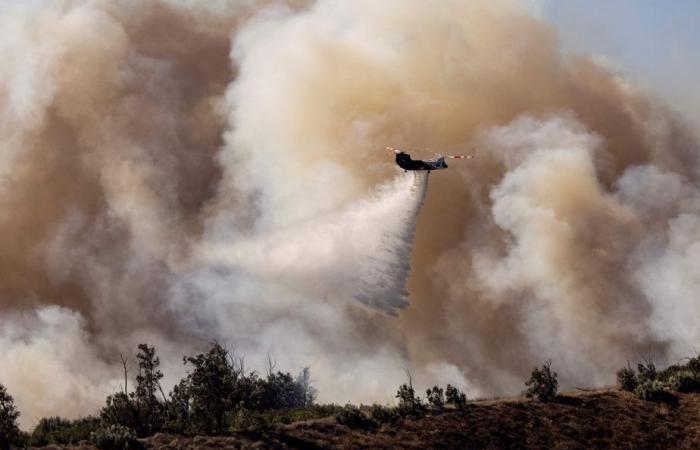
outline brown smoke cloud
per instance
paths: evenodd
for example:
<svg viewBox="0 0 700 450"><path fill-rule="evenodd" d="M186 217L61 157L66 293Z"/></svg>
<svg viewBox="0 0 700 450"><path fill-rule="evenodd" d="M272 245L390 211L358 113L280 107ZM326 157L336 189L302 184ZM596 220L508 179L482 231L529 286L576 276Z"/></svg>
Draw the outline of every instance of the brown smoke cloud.
<svg viewBox="0 0 700 450"><path fill-rule="evenodd" d="M555 33L516 1L219 1L206 6L190 1L121 1L58 1L9 11L0 18L4 59L0 69L0 315L0 380L16 397L27 425L47 414L77 415L93 412L119 382L118 355L145 340L158 346L171 382L181 375L180 357L218 338L237 348L255 368L268 350L288 371L310 364L324 401L387 401L409 365L421 384L452 382L477 395L518 392L527 370L545 358L552 358L565 386L608 383L624 360L651 351L661 363L689 354L696 341L699 234L698 144L681 119L646 97L594 58L561 54ZM412 246L414 215L419 211L423 186L399 173L383 149L387 145L434 149L446 153L476 151L478 158L432 175ZM412 247L408 300L402 294ZM25 377L29 365L53 377Z"/></svg>

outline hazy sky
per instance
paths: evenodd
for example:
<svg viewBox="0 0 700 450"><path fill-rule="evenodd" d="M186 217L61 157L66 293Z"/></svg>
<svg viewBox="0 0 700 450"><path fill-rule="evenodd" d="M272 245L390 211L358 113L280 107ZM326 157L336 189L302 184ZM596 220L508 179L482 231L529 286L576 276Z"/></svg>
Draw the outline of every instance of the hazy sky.
<svg viewBox="0 0 700 450"><path fill-rule="evenodd" d="M700 122L700 90L694 88L700 63L700 2L692 0L619 0L611 1L572 0L560 1L552 0L545 3L543 10L544 17L558 28L564 46L577 51L592 52L610 57L626 75L665 97L674 108L690 114L695 121Z"/></svg>

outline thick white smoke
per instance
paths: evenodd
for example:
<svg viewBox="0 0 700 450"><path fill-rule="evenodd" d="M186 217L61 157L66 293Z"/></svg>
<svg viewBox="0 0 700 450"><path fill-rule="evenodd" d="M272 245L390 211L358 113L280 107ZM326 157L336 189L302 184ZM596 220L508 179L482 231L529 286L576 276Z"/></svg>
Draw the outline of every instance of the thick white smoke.
<svg viewBox="0 0 700 450"><path fill-rule="evenodd" d="M604 141L569 114L542 118L523 116L505 126L492 128L482 134L483 156L500 161L506 168L505 177L490 190L490 217L493 221L488 237L483 234L476 235L466 243L473 254L471 276L464 283L451 282L456 296L462 295L467 284L494 309L516 302L520 321L516 326L521 330L530 352L559 361L559 369L568 385L597 385L609 383L624 354L636 357L630 349L637 348L672 362L693 353L693 346L700 337L692 324L699 318L694 293L699 284L697 260L700 212L700 191L692 180L650 164L631 166L606 187L599 177L596 161L604 160ZM445 265L445 271L461 271ZM660 354L659 347L670 346Z"/></svg>
<svg viewBox="0 0 700 450"><path fill-rule="evenodd" d="M262 368L260 355L270 352L282 367L297 367L301 364L310 364L315 371L321 392L351 392L358 381L367 388L360 398L364 401L388 398L382 378L400 376L406 363L401 343L384 328L390 325L380 312L392 314L407 306L407 294L405 290L416 219L426 193L428 175L408 173L398 176L361 200L279 228L265 228L245 236L235 234L206 241L198 253L197 269L186 275L174 288L173 304L179 316L196 318L191 331L206 336L213 335L234 344L238 353L246 356L257 355L258 360L248 358L251 367ZM379 329L367 329L367 319ZM376 336L384 336L378 346L375 342ZM352 367L366 367L360 372Z"/></svg>

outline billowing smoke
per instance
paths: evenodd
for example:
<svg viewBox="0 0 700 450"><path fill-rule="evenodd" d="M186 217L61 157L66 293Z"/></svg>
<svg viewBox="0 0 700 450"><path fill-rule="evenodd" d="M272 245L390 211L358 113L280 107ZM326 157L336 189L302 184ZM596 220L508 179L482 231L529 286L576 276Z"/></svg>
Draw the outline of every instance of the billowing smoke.
<svg viewBox="0 0 700 450"><path fill-rule="evenodd" d="M25 427L49 413L70 416L92 413L121 382L119 355L146 341L158 347L169 384L182 375L181 356L202 350L215 338L245 356L247 368L261 368L268 351L282 369L294 371L308 364L324 401L388 401L409 366L419 385L451 382L467 389L470 396L519 392L526 373L545 358L551 358L566 387L612 382L616 367L644 352L662 363L690 354L697 346L700 306L693 296L700 286L700 147L679 117L647 98L595 58L561 54L555 34L518 2L450 0L320 1L222 0L217 2L69 0L5 9L0 17L0 309L0 380L17 399ZM473 160L456 162L447 170L427 176L400 173L385 145L477 152Z"/></svg>

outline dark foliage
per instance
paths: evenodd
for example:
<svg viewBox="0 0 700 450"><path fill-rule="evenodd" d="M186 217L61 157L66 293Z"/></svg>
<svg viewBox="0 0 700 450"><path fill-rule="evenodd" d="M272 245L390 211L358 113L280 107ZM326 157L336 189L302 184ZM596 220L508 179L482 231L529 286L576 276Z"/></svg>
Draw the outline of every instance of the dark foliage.
<svg viewBox="0 0 700 450"><path fill-rule="evenodd" d="M656 368L654 364L651 360L648 360L643 363L638 363L638 371L637 380L639 385L648 381L653 381L657 379L657 372Z"/></svg>
<svg viewBox="0 0 700 450"><path fill-rule="evenodd" d="M8 449L10 446L19 435L19 430L17 424L17 420L20 414L16 408L12 397L7 392L6 388L0 383L0 449Z"/></svg>
<svg viewBox="0 0 700 450"><path fill-rule="evenodd" d="M119 392L114 394L107 396L105 405L101 411L100 416L105 423L109 425L118 425L135 430L141 428L138 409L132 395L123 392Z"/></svg>
<svg viewBox="0 0 700 450"><path fill-rule="evenodd" d="M443 389L437 386L432 387L426 390L426 398L427 402L431 408L439 410L444 407L445 400L444 393Z"/></svg>
<svg viewBox="0 0 700 450"><path fill-rule="evenodd" d="M303 368L296 378L289 373L272 371L272 362L268 377L262 378L255 372L244 374L242 360L237 365L227 350L215 342L207 353L185 358L185 363L193 369L172 391L167 406L165 428L171 431L190 434L222 434L230 428L239 429L258 428L267 423L270 416L262 413L268 411L290 410L312 406L317 393L311 384L309 368Z"/></svg>
<svg viewBox="0 0 700 450"><path fill-rule="evenodd" d="M621 389L632 392L640 399L654 401L674 402L676 397L671 394L672 391L684 393L700 392L700 359L696 358L688 358L686 364L676 364L659 371L650 359L644 359L643 363L638 364L638 374L629 365L617 371L618 384Z"/></svg>
<svg viewBox="0 0 700 450"><path fill-rule="evenodd" d="M335 414L336 421L340 424L351 428L360 429L364 429L364 430L372 428L376 426L376 422L368 418L360 409L353 405L348 404Z"/></svg>
<svg viewBox="0 0 700 450"><path fill-rule="evenodd" d="M370 415L371 419L378 423L385 423L392 424L396 422L400 417L400 416L396 408L393 408L385 406L375 404L370 407Z"/></svg>
<svg viewBox="0 0 700 450"><path fill-rule="evenodd" d="M91 441L99 448L105 450L121 450L138 449L142 447L136 439L136 434L133 429L116 424L112 424L99 429L91 434Z"/></svg>
<svg viewBox="0 0 700 450"><path fill-rule="evenodd" d="M670 402L675 398L669 393L668 393L661 382L657 380L651 380L647 379L637 385L634 392L637 397L643 400L661 402Z"/></svg>
<svg viewBox="0 0 700 450"><path fill-rule="evenodd" d="M669 388L677 392L685 393L700 392L700 374L691 370L682 370L670 376L668 382Z"/></svg>
<svg viewBox="0 0 700 450"><path fill-rule="evenodd" d="M402 384L399 388L395 397L399 400L399 407L408 408L414 409L420 400L415 396L415 392L412 386L406 384Z"/></svg>
<svg viewBox="0 0 700 450"><path fill-rule="evenodd" d="M102 421L98 418L94 417L90 417L73 420L68 420L57 417L51 417L41 419L33 431L30 438L30 442L32 446L64 445L74 445L82 441L90 440L91 434L99 430L102 426Z"/></svg>
<svg viewBox="0 0 700 450"><path fill-rule="evenodd" d="M463 408L466 404L466 395L457 388L449 384L448 384L445 391L446 399L446 403L457 408Z"/></svg>
<svg viewBox="0 0 700 450"><path fill-rule="evenodd" d="M638 384L636 377L635 371L629 365L617 371L616 375L618 384L621 389L630 392L634 392Z"/></svg>
<svg viewBox="0 0 700 450"><path fill-rule="evenodd" d="M525 383L527 387L526 396L542 402L550 402L556 399L558 387L557 373L551 370L551 360L547 360L541 368L534 368L532 372L529 380Z"/></svg>
<svg viewBox="0 0 700 450"><path fill-rule="evenodd" d="M160 360L156 355L155 348L146 344L139 344L138 349L137 358L139 370L136 380L136 388L133 398L135 402L138 419L138 424L135 430L139 436L150 435L162 429L165 418L165 398L159 381L164 377L159 368ZM163 398L163 403L158 398L159 392Z"/></svg>
<svg viewBox="0 0 700 450"><path fill-rule="evenodd" d="M102 410L100 416L106 425L119 425L134 430L138 436L147 436L162 430L166 417L166 400L160 386L160 380L164 376L159 369L160 361L156 354L155 348L146 344L139 344L136 357L138 364L138 370L135 391L130 393L124 392L115 393L107 397L105 406ZM158 398L159 392L163 398L162 402Z"/></svg>
<svg viewBox="0 0 700 450"><path fill-rule="evenodd" d="M233 394L236 388L237 374L233 367L227 350L218 343L214 343L208 352L184 359L185 364L189 364L193 369L187 377L191 412L190 416L195 424L197 430L207 434L222 434L226 429L225 415L227 411L233 410Z"/></svg>
<svg viewBox="0 0 700 450"><path fill-rule="evenodd" d="M189 379L185 378L175 385L170 394L166 410L166 420L165 429L172 432L181 433L187 432L190 425L191 392L189 384Z"/></svg>
<svg viewBox="0 0 700 450"><path fill-rule="evenodd" d="M214 343L206 353L184 358L184 362L190 369L186 377L174 387L168 399L159 385L163 375L155 348L146 344L139 345L136 357L138 369L134 391L127 392L127 360L123 358L125 375L124 392L117 392L108 396L98 418L91 417L72 421L56 417L42 419L31 435L20 435L15 422L19 415L4 387L0 386L0 419L4 418L0 435L1 448L7 448L11 445L22 446L71 445L88 439L102 448L134 448L136 437L150 436L159 431L166 431L184 434L223 434L232 429L263 428L275 423L290 423L297 420L332 415L341 410L339 406L315 406L316 391L311 383L311 375L308 368L303 368L296 377L281 371L273 372L274 363L270 362L270 371L264 379L255 372L244 373L242 359L235 359L219 343Z"/></svg>

